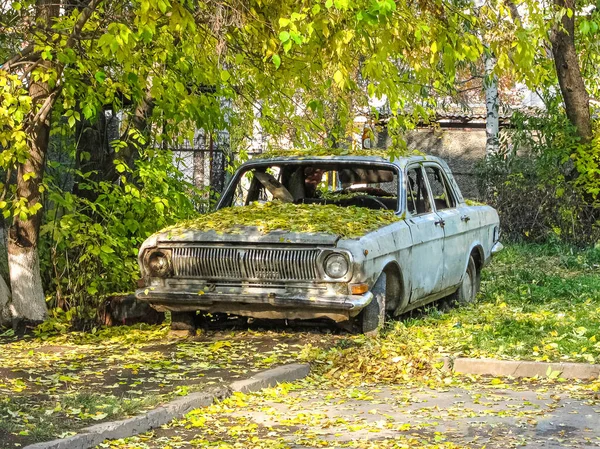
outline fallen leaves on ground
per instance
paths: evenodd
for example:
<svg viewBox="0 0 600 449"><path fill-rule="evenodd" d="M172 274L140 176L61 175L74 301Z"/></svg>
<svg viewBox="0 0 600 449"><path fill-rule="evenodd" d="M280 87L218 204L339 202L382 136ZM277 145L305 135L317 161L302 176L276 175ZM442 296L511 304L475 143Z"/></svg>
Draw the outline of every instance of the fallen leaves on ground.
<svg viewBox="0 0 600 449"><path fill-rule="evenodd" d="M373 394L363 388L366 383L410 387L448 388L460 380L441 369L440 356L490 357L585 362L600 361L600 250L570 250L532 245L511 245L484 272L482 290L478 303L444 312L434 309L392 323L376 338L352 335L323 335L261 331L208 333L196 341L170 341L165 326L100 329L91 334L73 333L14 341L4 339L0 353L0 437L43 428L40 424L55 419L63 426L51 429L52 436L59 434L95 421L134 412L150 405L134 401L153 396L159 400L192 391L198 385L209 385L225 375L240 376L276 365L299 360L312 361L315 383L345 391L350 397L342 400L365 400ZM547 377L566 394L586 400L597 398L600 382L584 384L561 382L560 373L550 372ZM84 395L90 392L117 400L116 405L106 406ZM491 379L493 388L509 388L506 379ZM90 404L87 408L75 405L86 401ZM440 444L428 439L427 444ZM119 410L111 416L114 406Z"/></svg>
<svg viewBox="0 0 600 449"><path fill-rule="evenodd" d="M306 342L329 344L328 340L322 343L320 335L291 334L271 331L207 332L191 340L183 340L169 337L167 326L136 326L99 329L94 333L75 332L14 340L5 339L0 347L0 448L13 447L12 443L29 442L57 437L65 433L100 421L133 415L177 395L182 395L220 383L250 376L252 373L282 364L296 362Z"/></svg>
<svg viewBox="0 0 600 449"><path fill-rule="evenodd" d="M238 393L218 404L195 410L163 427L139 436L104 443L99 447L115 449L135 449L212 447L224 449L245 448L354 448L358 449L391 448L455 449L462 448L510 448L550 441L563 446L600 443L600 431L559 424L569 419L576 420L578 415L599 414L598 401L575 398L569 390L554 382L530 382L492 383L490 379L466 380L455 379L452 384L433 387L379 384L358 384L350 387L332 388L313 378L293 384L285 384L250 395Z"/></svg>

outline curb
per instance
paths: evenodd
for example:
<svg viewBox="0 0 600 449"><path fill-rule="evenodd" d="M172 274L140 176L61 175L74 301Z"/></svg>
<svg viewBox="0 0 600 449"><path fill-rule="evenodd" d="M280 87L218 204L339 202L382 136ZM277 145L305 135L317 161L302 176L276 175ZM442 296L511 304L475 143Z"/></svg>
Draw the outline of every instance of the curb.
<svg viewBox="0 0 600 449"><path fill-rule="evenodd" d="M294 381L308 376L310 369L310 364L293 364L281 366L270 370L261 372L245 380L236 381L230 384L230 389L234 392L238 392L245 393L257 391L274 386L278 383Z"/></svg>
<svg viewBox="0 0 600 449"><path fill-rule="evenodd" d="M143 414L122 420L102 423L81 429L82 433L66 438L32 444L24 447L23 449L88 449L96 446L107 439L119 439L139 434L168 423L175 418L182 416L194 409L211 405L215 401L227 398L234 392L248 393L275 386L279 383L297 380L306 377L310 372L310 364L290 364L260 372L246 380L236 381L225 387L220 387L204 392L193 393L181 398L169 402L157 408Z"/></svg>
<svg viewBox="0 0 600 449"><path fill-rule="evenodd" d="M518 377L548 377L549 371L561 373L556 377L567 379L596 379L600 377L600 365L596 364L552 362L518 361L491 359L457 358L452 360L448 358L444 358L444 369L448 369L456 373L465 374Z"/></svg>

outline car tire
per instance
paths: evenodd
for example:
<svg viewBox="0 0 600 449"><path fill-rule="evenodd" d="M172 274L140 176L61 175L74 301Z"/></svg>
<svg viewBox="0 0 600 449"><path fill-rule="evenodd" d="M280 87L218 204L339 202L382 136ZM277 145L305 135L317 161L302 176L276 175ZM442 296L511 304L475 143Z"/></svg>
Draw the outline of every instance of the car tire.
<svg viewBox="0 0 600 449"><path fill-rule="evenodd" d="M186 332L191 335L195 335L197 327L196 322L196 312L171 312L171 331L182 331Z"/></svg>
<svg viewBox="0 0 600 449"><path fill-rule="evenodd" d="M363 309L359 315L359 320L360 332L366 335L376 335L383 326L385 322L386 308L386 291L387 277L385 272L380 275L380 276L371 291L373 294L373 298L369 304Z"/></svg>
<svg viewBox="0 0 600 449"><path fill-rule="evenodd" d="M474 302L479 289L479 276L473 256L470 256L466 271L464 275L461 283L457 291L452 296L453 300L460 305L469 304Z"/></svg>

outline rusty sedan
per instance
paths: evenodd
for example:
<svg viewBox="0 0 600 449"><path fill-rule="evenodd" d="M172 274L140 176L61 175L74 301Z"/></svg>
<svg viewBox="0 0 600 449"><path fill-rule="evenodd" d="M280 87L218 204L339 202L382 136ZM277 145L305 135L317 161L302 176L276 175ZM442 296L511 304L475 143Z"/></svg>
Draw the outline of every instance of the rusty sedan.
<svg viewBox="0 0 600 449"><path fill-rule="evenodd" d="M388 316L396 316L441 298L450 297L461 303L473 302L479 289L481 270L502 247L499 241L499 218L493 207L466 202L446 163L439 158L428 156L401 157L392 161L380 155L366 156L283 156L252 160L239 167L222 195L213 219L195 227L193 222L154 234L143 245L138 254L144 286L137 290L136 296L160 311L172 311L174 327L180 322L191 326L195 315L222 313L259 318L304 319L327 318L337 322L353 323L362 333L376 331ZM257 206L271 203L283 205L293 213L284 220L275 216L262 227L251 220L243 221L245 210L251 215ZM319 207L328 213L319 215L314 226L300 227L301 215L306 210L317 211ZM240 222L232 228L219 225L218 213L236 210ZM262 207L261 213L278 210Z"/></svg>

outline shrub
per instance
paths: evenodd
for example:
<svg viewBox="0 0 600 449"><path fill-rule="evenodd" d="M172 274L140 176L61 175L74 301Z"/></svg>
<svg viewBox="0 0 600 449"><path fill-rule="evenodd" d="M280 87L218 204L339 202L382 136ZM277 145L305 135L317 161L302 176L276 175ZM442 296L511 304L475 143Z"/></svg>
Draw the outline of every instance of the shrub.
<svg viewBox="0 0 600 449"><path fill-rule="evenodd" d="M172 152L147 150L136 161L133 170L123 165L118 170L123 172L118 184L105 181L98 182L90 181L85 175L77 174L86 181L79 183L79 189L90 189L97 193L92 200L75 195L58 187L56 183L50 182L45 216L40 235L41 270L52 304L66 310L75 308L74 319L85 322L94 319L97 310L104 297L111 293L132 291L139 276L139 268L137 262L138 248L145 239L159 229L196 214L196 208L204 208L204 195L183 179L183 175L173 164Z"/></svg>
<svg viewBox="0 0 600 449"><path fill-rule="evenodd" d="M576 133L561 110L556 107L551 107L545 112L538 111L534 116L515 112L511 119L512 129L505 130L501 137L501 150L495 155L489 156L478 168L479 187L487 202L498 210L504 234L510 239L539 241L556 240L582 245L594 243L600 241L600 208L592 185L588 182L589 174L584 167L581 155L589 153L590 149L579 144Z"/></svg>

